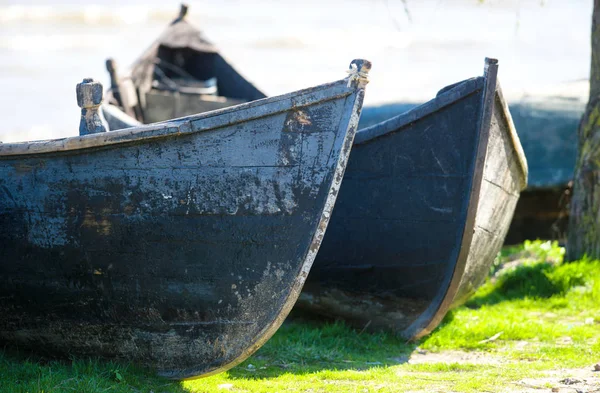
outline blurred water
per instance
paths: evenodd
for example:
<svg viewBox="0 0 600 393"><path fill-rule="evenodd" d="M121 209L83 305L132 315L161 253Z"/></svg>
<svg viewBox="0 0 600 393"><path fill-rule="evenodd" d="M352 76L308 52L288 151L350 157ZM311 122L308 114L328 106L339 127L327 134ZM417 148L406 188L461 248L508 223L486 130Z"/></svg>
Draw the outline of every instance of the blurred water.
<svg viewBox="0 0 600 393"><path fill-rule="evenodd" d="M190 2L189 19L199 25L230 61L261 89L271 95L282 93L341 78L351 58L363 57L374 61L366 99L367 104L404 100L421 101L432 97L440 87L482 73L484 56L500 59L500 78L508 98L587 78L589 73L589 38L592 5L590 1L487 0L408 0L408 15L401 0L338 0L276 1L208 0ZM79 114L75 98L75 85L84 77L90 76L109 83L103 61L111 55L123 67L129 65L152 41L178 13L179 3L156 0L95 0L94 4L81 5L79 1L0 1L0 82L3 92L0 96L0 139L6 142L77 135Z"/></svg>

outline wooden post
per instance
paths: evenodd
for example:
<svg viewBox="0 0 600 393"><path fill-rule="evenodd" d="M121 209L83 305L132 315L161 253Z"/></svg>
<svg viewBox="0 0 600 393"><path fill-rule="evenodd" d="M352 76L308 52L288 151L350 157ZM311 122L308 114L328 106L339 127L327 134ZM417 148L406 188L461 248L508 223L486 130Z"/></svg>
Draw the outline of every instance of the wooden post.
<svg viewBox="0 0 600 393"><path fill-rule="evenodd" d="M121 108L124 113L136 119L141 120L142 118L140 109L138 109L138 100L136 90L132 83L130 78L122 80L118 75L117 65L114 59L108 58L106 61L106 68L110 76L111 82L111 93L115 100L117 105Z"/></svg>
<svg viewBox="0 0 600 393"><path fill-rule="evenodd" d="M124 106L121 96L118 77L116 72L117 66L115 60L109 57L106 61L106 68L109 74L110 78L111 85L110 89L115 100L118 105L123 108Z"/></svg>
<svg viewBox="0 0 600 393"><path fill-rule="evenodd" d="M371 69L372 65L370 61L362 59L355 59L350 63L348 72L346 73L350 74L348 85L349 86L356 81L356 82L360 88L364 88L368 82L368 75Z"/></svg>
<svg viewBox="0 0 600 393"><path fill-rule="evenodd" d="M99 106L101 105L103 96L103 87L101 83L95 81L91 78L85 78L81 83L77 84L76 90L77 96L77 101L78 105L81 109L81 117L79 131L81 136L95 133L106 132L107 128L104 124L103 120L99 111Z"/></svg>
<svg viewBox="0 0 600 393"><path fill-rule="evenodd" d="M175 18L171 24L174 24L179 22L183 20L186 16L188 12L188 5L184 3L183 2L180 6L180 11L178 16L176 19Z"/></svg>

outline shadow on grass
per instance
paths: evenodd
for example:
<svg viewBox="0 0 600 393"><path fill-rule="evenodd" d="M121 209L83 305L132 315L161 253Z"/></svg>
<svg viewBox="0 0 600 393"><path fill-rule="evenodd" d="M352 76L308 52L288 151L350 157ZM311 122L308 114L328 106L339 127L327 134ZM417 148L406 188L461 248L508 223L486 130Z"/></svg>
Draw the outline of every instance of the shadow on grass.
<svg viewBox="0 0 600 393"><path fill-rule="evenodd" d="M45 356L27 350L10 347L2 347L0 351L0 393L32 392L45 391L53 392L74 391L81 393L107 391L119 393L155 391L153 392L189 393L189 390L182 387L180 382L167 380L156 376L151 370L138 367L128 362L112 361L95 358L63 358Z"/></svg>
<svg viewBox="0 0 600 393"><path fill-rule="evenodd" d="M484 286L477 295L472 298L466 303L466 307L475 308L485 305L491 305L510 300L529 298L541 299L563 294L573 287L585 284L585 264L564 264L558 265L545 262L538 263L526 264L514 267L504 272Z"/></svg>
<svg viewBox="0 0 600 393"><path fill-rule="evenodd" d="M342 322L326 323L307 320L285 321L279 330L258 352L241 364L228 371L228 378L252 380L274 378L284 374L303 375L323 371L364 370L401 364L407 362L411 353L416 347L417 343L408 343L390 334L361 332L348 327ZM35 391L40 386L47 391L67 391L90 392L109 390L113 392L153 392L185 393L190 391L179 382L167 380L156 376L152 370L138 367L131 363L91 358L58 358L13 348L0 348L0 393Z"/></svg>
<svg viewBox="0 0 600 393"><path fill-rule="evenodd" d="M301 375L323 371L363 370L398 365L406 362L419 343L408 343L402 339L386 333L372 333L356 330L347 326L342 322L326 322L302 319L294 319L293 321L287 320L274 336L253 356L229 372L231 379L256 379L273 378L285 374Z"/></svg>

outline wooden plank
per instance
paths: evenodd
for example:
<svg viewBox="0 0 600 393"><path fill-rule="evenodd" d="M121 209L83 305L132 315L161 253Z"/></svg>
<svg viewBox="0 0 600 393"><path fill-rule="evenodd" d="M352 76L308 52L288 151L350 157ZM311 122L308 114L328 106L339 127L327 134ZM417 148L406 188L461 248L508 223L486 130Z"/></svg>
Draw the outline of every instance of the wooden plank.
<svg viewBox="0 0 600 393"><path fill-rule="evenodd" d="M163 123L157 123L145 126L83 136L43 141L10 143L0 144L0 158L11 156L58 152L99 147L115 144L139 142L143 140L211 130L287 111L292 107L300 109L305 106L309 106L322 101L325 95L330 99L339 99L350 95L346 80L335 82L279 96L272 97L202 114L185 117Z"/></svg>

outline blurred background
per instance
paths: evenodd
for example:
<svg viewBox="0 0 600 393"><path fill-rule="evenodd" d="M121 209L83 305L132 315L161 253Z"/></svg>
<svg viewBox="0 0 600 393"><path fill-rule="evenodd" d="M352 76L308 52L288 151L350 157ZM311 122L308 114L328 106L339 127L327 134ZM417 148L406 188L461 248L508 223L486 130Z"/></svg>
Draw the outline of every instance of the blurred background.
<svg viewBox="0 0 600 393"><path fill-rule="evenodd" d="M530 95L552 94L586 102L590 57L590 30L592 5L590 1L490 0L304 0L257 1L220 0L216 1L189 1L188 20L198 26L240 72L267 94L274 95L345 77L350 59L361 57L373 60L371 83L367 92L366 106L395 101L420 102L433 98L438 89L462 79L482 74L484 56L499 58L499 76L509 102ZM1 1L0 6L0 113L2 121L0 140L6 142L78 135L79 113L75 96L75 85L85 77L94 77L109 86L104 63L107 57L113 57L123 70L146 48L179 12L179 2L159 0L96 0L84 3L73 1Z"/></svg>

